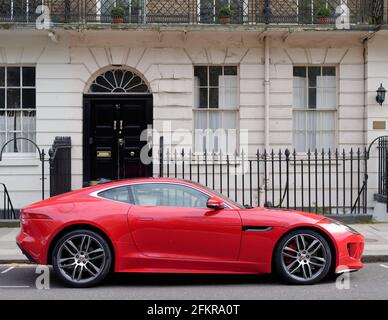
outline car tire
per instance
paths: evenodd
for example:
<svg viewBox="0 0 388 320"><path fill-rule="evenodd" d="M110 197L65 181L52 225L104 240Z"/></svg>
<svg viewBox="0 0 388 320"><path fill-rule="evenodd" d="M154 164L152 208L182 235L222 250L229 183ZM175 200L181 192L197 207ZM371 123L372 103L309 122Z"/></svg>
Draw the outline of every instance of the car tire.
<svg viewBox="0 0 388 320"><path fill-rule="evenodd" d="M314 284L325 278L331 270L332 258L333 253L327 240L319 233L309 229L299 229L290 232L283 236L277 245L274 252L274 270L280 277L284 281L289 284L304 285Z"/></svg>
<svg viewBox="0 0 388 320"><path fill-rule="evenodd" d="M99 234L90 230L77 230L66 233L56 243L52 253L52 262L53 268L57 276L66 284L72 287L83 288L94 286L104 280L110 271L112 263L112 253L106 240Z"/></svg>

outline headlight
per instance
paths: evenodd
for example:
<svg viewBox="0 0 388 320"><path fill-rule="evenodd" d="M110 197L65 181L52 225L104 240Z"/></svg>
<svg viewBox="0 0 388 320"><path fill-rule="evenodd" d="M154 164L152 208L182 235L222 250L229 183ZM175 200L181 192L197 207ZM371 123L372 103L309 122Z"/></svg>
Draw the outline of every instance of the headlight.
<svg viewBox="0 0 388 320"><path fill-rule="evenodd" d="M324 220L334 224L338 226L351 233L356 234L361 234L358 231L347 225L337 220L329 218L324 218Z"/></svg>

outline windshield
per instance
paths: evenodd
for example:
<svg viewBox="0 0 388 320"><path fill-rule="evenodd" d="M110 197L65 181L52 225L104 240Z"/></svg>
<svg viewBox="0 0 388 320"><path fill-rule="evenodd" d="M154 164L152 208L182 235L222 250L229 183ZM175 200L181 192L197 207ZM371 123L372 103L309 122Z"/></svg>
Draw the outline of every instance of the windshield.
<svg viewBox="0 0 388 320"><path fill-rule="evenodd" d="M214 194L228 202L232 204L240 209L247 209L242 205L232 200L226 196L218 192L203 185L196 182L190 181L192 183Z"/></svg>

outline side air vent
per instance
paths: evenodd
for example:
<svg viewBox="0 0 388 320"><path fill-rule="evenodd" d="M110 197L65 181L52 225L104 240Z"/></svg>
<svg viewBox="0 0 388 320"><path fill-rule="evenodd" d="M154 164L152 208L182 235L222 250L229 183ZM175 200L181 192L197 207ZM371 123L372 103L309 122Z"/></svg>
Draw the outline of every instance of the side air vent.
<svg viewBox="0 0 388 320"><path fill-rule="evenodd" d="M272 227L268 226L243 226L242 229L242 231L249 232L267 232L272 230Z"/></svg>

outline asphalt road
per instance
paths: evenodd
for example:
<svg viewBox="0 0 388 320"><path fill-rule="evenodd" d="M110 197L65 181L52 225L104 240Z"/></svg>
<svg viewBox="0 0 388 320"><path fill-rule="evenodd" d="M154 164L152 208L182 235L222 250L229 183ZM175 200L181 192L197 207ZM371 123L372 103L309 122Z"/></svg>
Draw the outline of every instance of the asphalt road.
<svg viewBox="0 0 388 320"><path fill-rule="evenodd" d="M176 275L150 274L121 274L113 275L98 287L85 289L75 289L64 287L55 276L52 270L48 269L46 275L50 274L48 283L48 277L44 278L45 272L36 274L36 266L30 265L0 265L0 300L7 299L132 299L148 300L157 299L177 300L182 299L309 299L323 300L328 299L388 299L388 264L371 263L366 265L363 270L351 274L341 285L342 289L336 287L337 279L329 279L322 283L311 286L290 286L280 283L276 278L266 275ZM49 285L50 289L37 289L36 283L42 287L42 284Z"/></svg>

